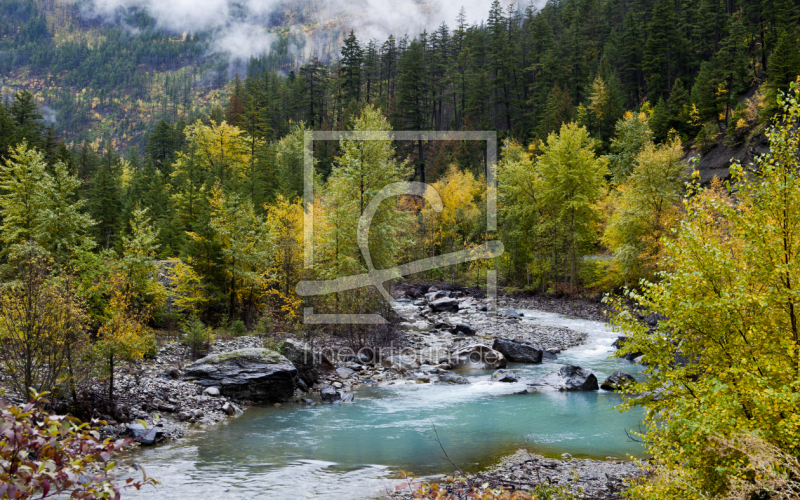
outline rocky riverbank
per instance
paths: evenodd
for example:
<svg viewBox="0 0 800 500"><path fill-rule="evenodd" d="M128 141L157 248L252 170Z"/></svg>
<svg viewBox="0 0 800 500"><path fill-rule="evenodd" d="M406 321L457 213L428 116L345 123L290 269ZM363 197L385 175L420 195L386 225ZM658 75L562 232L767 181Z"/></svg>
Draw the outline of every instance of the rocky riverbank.
<svg viewBox="0 0 800 500"><path fill-rule="evenodd" d="M190 350L179 343L171 343L160 349L155 358L124 369L116 375L115 387L117 411L134 424L118 423L108 415L96 415L109 423L103 430L106 437L134 437L143 444L153 444L168 439L176 439L182 437L191 424L207 425L217 423L242 411L250 401L233 400L182 378L183 369L191 360ZM228 341L218 341L212 344L210 353L224 353L243 348L263 346L263 339L256 337L242 337ZM146 422L146 430L143 434L135 425L140 421ZM95 392L104 391L103 387L94 387Z"/></svg>
<svg viewBox="0 0 800 500"><path fill-rule="evenodd" d="M530 324L518 309L558 309L574 317L596 319L603 314L597 304L573 301L559 307L557 299L521 298L506 295L492 301L478 292L466 290L441 290L436 287L417 285L400 290L399 299L406 321L400 325L396 344L381 349L358 352L333 348L339 344L317 337L312 347L297 340L286 340L283 344L284 353L298 370L289 375L294 378L294 392L283 390L278 401L291 401L311 404L352 402L361 387L400 384L466 384L468 379L452 370L468 364L489 369L502 368L509 361L540 362L544 359L556 359L559 352L585 342L586 334L569 329ZM247 393L227 391L213 380L186 374L192 360L188 349L177 342L160 349L155 358L123 370L116 378L117 408L124 420L146 422L148 435L140 439L146 444L180 437L193 425L210 425L239 413L256 399ZM247 336L227 341L217 341L212 346L208 356L264 347L264 338ZM118 424L105 415L96 415L111 421L105 432L111 436L135 435L142 432L125 424ZM518 359L522 350L532 355Z"/></svg>
<svg viewBox="0 0 800 500"><path fill-rule="evenodd" d="M597 460L572 458L566 453L561 460L546 458L523 449L514 454L503 458L493 467L486 471L469 475L461 482L457 482L446 486L452 494L460 490L468 492L473 488L487 488L494 489L500 487L510 491L532 491L538 486L560 486L571 492L577 498L592 500L609 500L622 498L622 493L629 485L629 480L642 474L642 470L637 463L610 457L605 460ZM413 498L407 491L407 484L400 487L390 495L395 500L405 500ZM439 482L442 478L424 478L431 482Z"/></svg>

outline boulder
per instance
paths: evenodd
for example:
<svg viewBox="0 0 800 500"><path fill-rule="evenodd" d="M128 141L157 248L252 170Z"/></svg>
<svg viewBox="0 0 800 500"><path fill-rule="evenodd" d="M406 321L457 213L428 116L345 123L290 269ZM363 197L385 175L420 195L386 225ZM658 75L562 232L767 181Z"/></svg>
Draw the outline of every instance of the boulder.
<svg viewBox="0 0 800 500"><path fill-rule="evenodd" d="M175 405L163 402L164 401L157 401L156 408L161 411L165 412L169 412L171 413L175 412L177 408Z"/></svg>
<svg viewBox="0 0 800 500"><path fill-rule="evenodd" d="M297 339L285 339L283 345L283 355L294 365L298 372L298 376L302 379L307 386L313 385L319 378L318 356L315 356L314 352L310 346L304 342Z"/></svg>
<svg viewBox="0 0 800 500"><path fill-rule="evenodd" d="M343 390L337 388L331 385L321 387L320 391L320 395L323 402L331 403L348 402L352 402L354 398L353 395Z"/></svg>
<svg viewBox="0 0 800 500"><path fill-rule="evenodd" d="M548 360L557 360L558 358L557 353L553 351L543 350L543 359Z"/></svg>
<svg viewBox="0 0 800 500"><path fill-rule="evenodd" d="M574 365L567 365L558 370L529 382L530 386L546 386L551 387L560 391L589 391L598 390L598 383L596 378L590 371Z"/></svg>
<svg viewBox="0 0 800 500"><path fill-rule="evenodd" d="M432 302L438 299L445 298L449 296L449 293L446 291L442 291L436 290L438 291L432 291L424 295L427 302Z"/></svg>
<svg viewBox="0 0 800 500"><path fill-rule="evenodd" d="M494 381L505 382L510 383L514 383L518 381L518 377L514 371L504 369L500 369L493 373L491 379Z"/></svg>
<svg viewBox="0 0 800 500"><path fill-rule="evenodd" d="M659 322L668 319L663 315L659 313L655 312L645 316L644 320L647 325L651 328L657 328Z"/></svg>
<svg viewBox="0 0 800 500"><path fill-rule="evenodd" d="M207 395L214 397L217 397L221 395L219 388L217 387L212 386L205 389L204 393Z"/></svg>
<svg viewBox="0 0 800 500"><path fill-rule="evenodd" d="M131 437L133 441L138 442L145 446L153 445L157 442L163 440L163 430L157 427L146 427L140 423L127 424L125 432L127 436Z"/></svg>
<svg viewBox="0 0 800 500"><path fill-rule="evenodd" d="M235 405L229 402L226 402L222 407L222 411L228 415L229 416L231 416L242 413L242 410L240 409Z"/></svg>
<svg viewBox="0 0 800 500"><path fill-rule="evenodd" d="M429 303L430 308L434 312L458 312L459 308L459 304L457 299L448 298L440 298Z"/></svg>
<svg viewBox="0 0 800 500"><path fill-rule="evenodd" d="M463 347L454 352L451 358L451 364L455 367L464 366L476 368L491 369L501 368L506 366L506 359L501 353L482 344L475 344Z"/></svg>
<svg viewBox="0 0 800 500"><path fill-rule="evenodd" d="M344 380L348 379L355 373L353 369L342 367L342 368L337 368L336 373L340 378Z"/></svg>
<svg viewBox="0 0 800 500"><path fill-rule="evenodd" d="M521 314L513 308L508 308L504 313L505 316L511 318L518 319L522 318L522 314Z"/></svg>
<svg viewBox="0 0 800 500"><path fill-rule="evenodd" d="M173 367L169 369L168 369L166 373L172 379L177 380L181 379L181 372L178 368L174 367Z"/></svg>
<svg viewBox="0 0 800 500"><path fill-rule="evenodd" d="M468 379L449 371L441 370L438 374L439 381L443 383L456 384L461 385L470 383Z"/></svg>
<svg viewBox="0 0 800 500"><path fill-rule="evenodd" d="M457 324L451 329L452 333L457 334L468 336L472 336L476 335L476 331L471 325L467 324Z"/></svg>
<svg viewBox="0 0 800 500"><path fill-rule="evenodd" d="M186 367L184 377L188 380L195 380L197 384L203 387L217 386L222 395L235 399L247 399L257 402L289 401L293 395L297 385L298 371L287 358L269 349L257 348L248 348L207 356Z"/></svg>
<svg viewBox="0 0 800 500"><path fill-rule="evenodd" d="M492 348L501 353L510 361L514 362L529 363L541 363L543 358L543 351L535 346L526 342L508 339L497 338L494 342Z"/></svg>
<svg viewBox="0 0 800 500"><path fill-rule="evenodd" d="M613 374L606 378L606 380L600 386L602 389L611 391L620 389L623 385L635 382L634 377L627 373L622 371L615 371Z"/></svg>
<svg viewBox="0 0 800 500"><path fill-rule="evenodd" d="M629 337L623 336L619 336L615 342L611 345L617 349L622 349L627 342ZM622 358L631 361L636 361L634 360L643 354L640 352L633 352L626 355Z"/></svg>

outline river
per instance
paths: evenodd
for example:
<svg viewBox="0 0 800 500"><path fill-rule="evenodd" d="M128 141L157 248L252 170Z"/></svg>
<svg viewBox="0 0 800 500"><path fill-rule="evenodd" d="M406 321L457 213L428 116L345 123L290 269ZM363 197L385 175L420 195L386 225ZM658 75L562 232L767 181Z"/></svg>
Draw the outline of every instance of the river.
<svg viewBox="0 0 800 500"><path fill-rule="evenodd" d="M489 381L491 373L483 370L459 371L472 382L468 385L402 384L357 390L354 404L308 406L294 403L250 408L241 416L167 444L135 452L122 463L134 460L161 483L156 494L151 487L128 496L136 498L203 499L362 499L376 496L395 485L400 470L423 476L452 473L453 467L445 460L436 435L449 456L462 470L476 471L523 447L551 457L566 452L578 457L593 458L643 456L642 446L628 439L624 431L638 428L642 416L640 411L621 413L614 409L621 398L612 392L561 393L552 391L526 394L513 394L526 388L524 383L509 384ZM616 369L639 375L640 367L624 360L608 359L616 336L606 324L531 310L521 310L525 322L575 329L588 334L587 343L560 353L558 360L535 365L512 364L508 366L524 379L544 375L564 364L575 364L591 370L601 382Z"/></svg>

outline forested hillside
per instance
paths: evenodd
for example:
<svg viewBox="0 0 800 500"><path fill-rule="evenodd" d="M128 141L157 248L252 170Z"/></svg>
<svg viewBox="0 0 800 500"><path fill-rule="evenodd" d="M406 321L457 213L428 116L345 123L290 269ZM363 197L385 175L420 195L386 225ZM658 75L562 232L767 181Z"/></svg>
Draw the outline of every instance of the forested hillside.
<svg viewBox="0 0 800 500"><path fill-rule="evenodd" d="M298 282L335 280L454 253L471 256L492 242L505 251L494 258L477 258L408 278L475 293L467 299L475 314L493 270L505 292L597 302L606 294L626 294L614 324L629 336L618 343L620 355L645 362L646 381L630 387L628 404L647 406L645 443L654 456L652 475L632 486L636 498L751 498L762 486L797 496L800 348L796 312L800 219L797 172L800 144L800 3L792 0L554 0L539 6L491 2L481 22L468 22L466 11L452 10L452 23L412 33L397 25L384 39L369 38L357 11L322 22L317 1L278 4L273 12L259 13L272 46L245 61L220 47L220 27L178 33L142 8L122 7L105 16L90 16L87 5L49 0L0 0L0 343L1 383L22 400L50 390L63 410L94 416L99 409L124 421L136 417L117 408L115 379L126 365L138 386L142 359L157 354L158 337L180 338L192 358L211 351L212 331L225 336L262 335L271 350L289 337L358 349L404 342L386 296L371 286L311 297L298 294ZM314 145L313 232L304 233L304 135L308 130L370 132L377 141L320 141ZM406 130L497 131L497 163L490 166L487 147L477 141L388 141L388 132ZM365 251L361 220L387 185L411 180L429 183L437 197L400 196L377 202ZM319 314L382 314L392 321L379 325L309 325L303 320L307 307ZM497 214L488 214L486 179L490 168L497 172ZM731 178L728 184L694 169L711 160ZM406 332L419 347L444 324L433 318L429 333ZM520 314L507 312L502 324L515 336ZM313 265L305 265L303 247L309 240L315 249ZM458 299L432 294L430 300L442 298L458 313ZM487 231L487 219L497 215L497 231ZM730 151L747 160L730 166Z"/></svg>
<svg viewBox="0 0 800 500"><path fill-rule="evenodd" d="M700 134L702 142L712 144L717 134L741 141L755 121L752 108L738 98L753 86L768 80L770 96L785 88L800 64L796 49L797 5L789 0L772 0L759 2L667 1L622 2L593 0L550 2L537 9L532 6L494 4L481 25L470 25L454 10L452 23L429 33L400 33L385 40L366 40L357 33L345 38L340 58L333 64L293 57L289 46L303 43L287 31L269 55L232 65L224 55L210 53L207 34L177 34L160 31L145 11L130 10L118 16L117 25L81 18L76 6L50 1L3 0L0 63L6 92L18 85L36 92L38 101L54 110L55 129L71 143L104 135L122 145L143 145L141 133L150 131L160 118L190 120L228 98L216 92L235 71L245 80L244 95L232 84L228 86L241 104L251 98L260 104L260 113L278 137L287 131L286 122L303 120L312 127L336 128L347 121L350 101L376 103L389 114L396 129L496 129L518 139L542 138L560 122L574 118L584 121L607 146L621 112L647 104L655 111L654 134L661 141L672 127L688 140ZM268 116L270 106L280 117ZM317 56L327 62L330 53Z"/></svg>

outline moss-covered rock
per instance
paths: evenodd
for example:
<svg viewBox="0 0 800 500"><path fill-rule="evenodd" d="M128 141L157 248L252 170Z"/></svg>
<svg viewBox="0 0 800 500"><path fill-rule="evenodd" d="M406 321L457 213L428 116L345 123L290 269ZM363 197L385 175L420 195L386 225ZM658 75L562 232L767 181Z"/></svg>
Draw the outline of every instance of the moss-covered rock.
<svg viewBox="0 0 800 500"><path fill-rule="evenodd" d="M257 402L287 401L291 398L297 385L298 372L294 365L285 357L272 350L260 348L247 348L234 351L207 356L186 367L183 379L192 380L204 387L214 386L219 387L222 394L231 398L251 400Z"/></svg>

